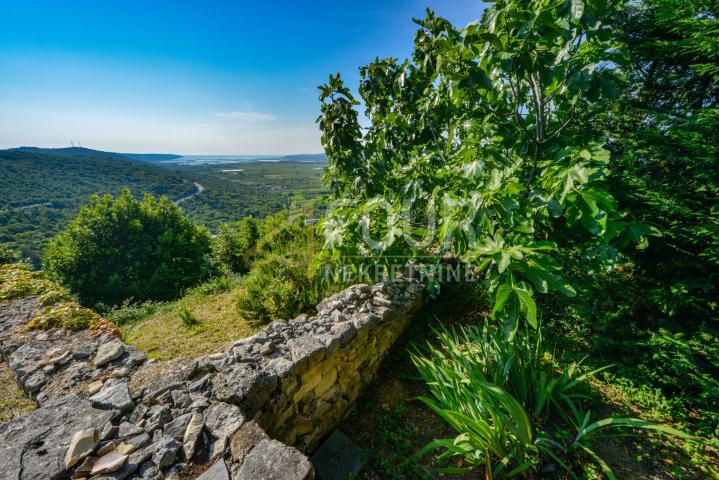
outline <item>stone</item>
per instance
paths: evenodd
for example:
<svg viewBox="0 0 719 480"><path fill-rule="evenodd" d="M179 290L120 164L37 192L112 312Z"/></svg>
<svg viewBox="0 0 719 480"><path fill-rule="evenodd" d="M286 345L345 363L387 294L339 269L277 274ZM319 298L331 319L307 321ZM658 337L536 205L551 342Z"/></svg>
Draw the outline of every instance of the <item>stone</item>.
<svg viewBox="0 0 719 480"><path fill-rule="evenodd" d="M271 371L259 368L250 364L239 363L217 374L213 380L213 396L218 400L242 406L244 411L251 415L263 403L268 400L277 383L277 376Z"/></svg>
<svg viewBox="0 0 719 480"><path fill-rule="evenodd" d="M149 401L155 400L167 392L178 389L184 389L186 381L192 378L197 369L197 363L193 360L186 358L180 358L157 365L155 365L145 374L150 378L134 378L132 382L138 382L140 387L144 390L144 398Z"/></svg>
<svg viewBox="0 0 719 480"><path fill-rule="evenodd" d="M195 480L230 480L229 473L226 465L223 459L218 459L212 466Z"/></svg>
<svg viewBox="0 0 719 480"><path fill-rule="evenodd" d="M240 463L244 460L245 455L253 448L263 440L269 439L269 437L263 429L254 421L250 421L246 423L231 436L229 441L231 454L233 459Z"/></svg>
<svg viewBox="0 0 719 480"><path fill-rule="evenodd" d="M73 475L73 479L84 479L90 477L90 473L94 464L96 459L92 457L86 457L83 461L79 466L75 468L75 471Z"/></svg>
<svg viewBox="0 0 719 480"><path fill-rule="evenodd" d="M188 413L177 417L170 422L165 425L163 429L164 434L172 437L178 440L182 440L186 429L192 417L192 413Z"/></svg>
<svg viewBox="0 0 719 480"><path fill-rule="evenodd" d="M132 445L137 449L141 448L149 444L151 440L149 434L143 432L140 434L133 437L128 438L123 441L126 443Z"/></svg>
<svg viewBox="0 0 719 480"><path fill-rule="evenodd" d="M0 424L0 472L3 478L10 478L18 480L53 479L63 475L65 471L65 463L64 458L70 444L71 437L69 433L93 428L100 429L112 416L111 412L94 408L89 402L74 395L70 395L59 400L51 400L37 410Z"/></svg>
<svg viewBox="0 0 719 480"><path fill-rule="evenodd" d="M193 413L189 422L183 436L183 449L185 456L185 458L189 460L193 458L202 440L202 433L204 425L203 415L199 413Z"/></svg>
<svg viewBox="0 0 719 480"><path fill-rule="evenodd" d="M161 469L163 469L171 465L175 462L179 448L179 443L174 438L167 436L163 436L160 441L155 447L152 457L153 462Z"/></svg>
<svg viewBox="0 0 719 480"><path fill-rule="evenodd" d="M117 450L120 454L125 455L129 455L135 451L136 450L136 446L130 443L121 442L117 447Z"/></svg>
<svg viewBox="0 0 719 480"><path fill-rule="evenodd" d="M338 429L336 429L315 452L310 459L319 478L323 480L344 480L357 477L363 465L363 456L361 448L357 446L354 442Z"/></svg>
<svg viewBox="0 0 719 480"><path fill-rule="evenodd" d="M70 444L66 452L64 460L66 469L70 468L76 464L81 460L91 454L94 449L100 441L100 436L97 429L93 428L76 431L71 440Z"/></svg>
<svg viewBox="0 0 719 480"><path fill-rule="evenodd" d="M39 391L47 382L47 377L43 371L37 371L31 375L25 380L24 384L26 389L31 393L35 393Z"/></svg>
<svg viewBox="0 0 719 480"><path fill-rule="evenodd" d="M117 339L113 339L101 345L98 349L93 360L93 364L98 367L117 359L122 356L125 351L125 346L121 340Z"/></svg>
<svg viewBox="0 0 719 480"><path fill-rule="evenodd" d="M135 436L143 433L143 429L136 425L129 422L123 422L119 425L119 429L118 436L121 438L125 438Z"/></svg>
<svg viewBox="0 0 719 480"><path fill-rule="evenodd" d="M208 407L209 407L209 400L204 396L200 394L196 393L191 393L190 398L192 402L190 406L189 405L189 410L193 412L198 412L202 411Z"/></svg>
<svg viewBox="0 0 719 480"><path fill-rule="evenodd" d="M287 344L290 350L292 361L303 366L300 368L306 368L312 365L321 359L324 355L325 347L322 342L310 335L304 335L299 337L288 340Z"/></svg>
<svg viewBox="0 0 719 480"><path fill-rule="evenodd" d="M286 480L309 480L314 479L314 469L308 459L299 451L276 440L263 440L248 453L233 480L255 480L259 479Z"/></svg>
<svg viewBox="0 0 719 480"><path fill-rule="evenodd" d="M89 358L95 351L95 346L90 344L85 344L74 347L72 354L74 359L83 360Z"/></svg>
<svg viewBox="0 0 719 480"><path fill-rule="evenodd" d="M128 457L119 453L116 449L112 449L111 451L98 458L91 471L91 475L98 475L119 470L125 463Z"/></svg>
<svg viewBox="0 0 719 480"><path fill-rule="evenodd" d="M168 422L172 421L172 414L168 405L155 405L149 409L147 414L148 416L145 423L144 431L151 432L162 427Z"/></svg>
<svg viewBox="0 0 719 480"><path fill-rule="evenodd" d="M101 381L97 380L92 382L87 385L87 390L89 395L93 395L99 391L102 387L103 385L103 381Z"/></svg>
<svg viewBox="0 0 719 480"><path fill-rule="evenodd" d="M93 477L93 480L123 480L137 471L142 471L141 467L145 465L155 465L146 461L150 459L154 450L154 445L138 451L136 451L130 455L128 457L122 468L116 471L107 473L99 477ZM163 477L160 476L158 469L158 477L146 477L159 480ZM138 476L134 476L131 478L138 478ZM145 478L140 475L139 478Z"/></svg>
<svg viewBox="0 0 719 480"><path fill-rule="evenodd" d="M199 392L206 391L209 387L212 376L213 375L209 373L198 379L188 384L188 390L191 392Z"/></svg>
<svg viewBox="0 0 719 480"><path fill-rule="evenodd" d="M245 419L240 410L237 406L222 402L213 402L204 413L204 422L211 434L216 438L228 437L244 424Z"/></svg>
<svg viewBox="0 0 719 480"><path fill-rule="evenodd" d="M88 399L98 408L118 410L122 412L126 412L130 410L134 407L134 403L130 397L127 380L118 380L112 379L107 381L99 392Z"/></svg>
<svg viewBox="0 0 719 480"><path fill-rule="evenodd" d="M111 423L112 422L107 422L101 431L100 436L100 440L105 441L110 439L116 436L119 430L119 428Z"/></svg>

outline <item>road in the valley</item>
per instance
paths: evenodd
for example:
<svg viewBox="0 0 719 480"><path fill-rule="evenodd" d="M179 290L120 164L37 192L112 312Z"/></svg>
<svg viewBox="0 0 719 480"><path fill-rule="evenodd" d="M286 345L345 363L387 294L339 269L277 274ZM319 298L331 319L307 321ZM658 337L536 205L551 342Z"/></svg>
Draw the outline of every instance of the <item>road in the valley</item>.
<svg viewBox="0 0 719 480"><path fill-rule="evenodd" d="M176 201L175 202L176 205L184 202L191 199L196 196L200 194L205 190L204 186L197 182L193 182L194 185L197 190L196 192L188 196L182 198Z"/></svg>

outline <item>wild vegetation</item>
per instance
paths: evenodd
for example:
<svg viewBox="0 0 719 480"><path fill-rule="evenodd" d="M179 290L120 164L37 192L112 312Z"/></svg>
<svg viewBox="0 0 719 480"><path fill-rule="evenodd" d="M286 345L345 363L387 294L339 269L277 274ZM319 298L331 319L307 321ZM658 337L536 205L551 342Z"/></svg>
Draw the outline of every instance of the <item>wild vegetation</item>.
<svg viewBox="0 0 719 480"><path fill-rule="evenodd" d="M194 185L180 176L161 168L108 154L101 157L102 152L94 152L92 157L77 155L62 156L51 154L8 150L0 152L0 241L17 251L24 258L31 258L37 264L48 240L58 233L78 212L81 205L87 202L90 196L95 193L117 195L124 187L136 192L148 192L158 196L166 195L171 198L180 198L195 192Z"/></svg>
<svg viewBox="0 0 719 480"><path fill-rule="evenodd" d="M93 194L117 196L124 188L129 188L139 199L145 193L177 200L197 192L193 182L199 182L205 189L203 193L181 204L184 212L194 221L214 231L223 223L237 221L247 216L261 217L287 209L294 215L316 216L324 189L321 183L323 161L313 156L293 158L278 162L251 162L196 165L184 165L168 162L134 161L124 155L85 149L0 150L0 243L5 243L38 266L47 242L77 216L80 208Z"/></svg>
<svg viewBox="0 0 719 480"><path fill-rule="evenodd" d="M115 306L127 300L141 301L171 299L185 288L193 286L208 278L212 267L209 258L211 237L207 230L194 224L183 215L181 210L166 197L157 200L149 194L140 202L126 188L115 200L109 194L102 197L93 196L87 206L82 207L78 216L65 230L51 241L44 255L43 264L48 273L78 296L81 303L91 306Z"/></svg>
<svg viewBox="0 0 719 480"><path fill-rule="evenodd" d="M335 262L408 262L428 276L431 293L441 289L440 269L449 262L474 273L491 302L484 327L440 335L440 345L414 358L433 395L425 401L455 429L457 437L429 444L446 450L442 457L463 456L465 467L479 468L487 478L546 475L547 465L580 477L588 472L576 466L589 460L611 477L608 465L585 442L591 426L659 426L616 418L595 424L593 417L578 414L592 402L584 398L554 419L538 416L555 391L539 402L527 394L536 382L509 389L505 378L487 371L498 360L487 348L517 349L533 343L541 322L554 336L565 336L566 364L553 365L541 378L556 388L570 383L571 357L590 352L583 364L647 417L659 417L701 437L684 443L692 464L706 475L716 475L716 408L701 400L716 397L716 364L699 346L715 349L717 310L716 282L717 160L714 142L717 108L717 10L708 2L649 1L638 3L576 0L551 2L494 1L480 20L460 30L430 12L420 21L411 60L380 59L361 69L360 96L372 125L360 129L356 99L337 74L321 87L323 140L330 162L325 179L331 189L333 208L320 227ZM535 363L512 360L523 378L536 377ZM549 429L564 429L563 441L534 442ZM613 373L596 369L619 362Z"/></svg>
<svg viewBox="0 0 719 480"><path fill-rule="evenodd" d="M329 159L322 188L318 164L289 162L167 167L162 178L133 169L132 178L148 175L141 189L178 198L190 181L202 181L206 192L177 208L169 198L95 197L51 244L44 255L47 272L68 288L50 287L44 275L22 266L3 266L0 300L32 292L49 308L34 327L57 326L64 316L90 326L94 317L74 314L73 294L84 304L107 308L126 339L159 359L206 354L235 338L251 334L267 322L308 312L343 282L321 276L321 267L347 264L356 272L371 264L419 272L436 303L429 306L389 362L394 362L368 394L379 400L360 403L343 426L367 449L371 467L383 478L431 478L433 469L473 478L719 478L719 331L719 137L719 12L715 3L699 0L530 0L499 0L489 5L481 19L460 29L429 11L419 20L411 59L379 59L361 69L358 98L336 74L320 88L322 141ZM43 215L47 206L18 211L17 185L6 182L14 213L0 212L0 233L21 255L0 246L0 263L13 262L40 244L12 226L23 215ZM5 153L0 167L29 181L31 170L51 161L33 153L27 171L17 153ZM441 273L456 268L472 280L454 285ZM302 221L326 205L331 206L317 228ZM26 218L42 225L68 217ZM359 105L364 105L369 127L360 121ZM193 220L217 231L215 239ZM48 201L40 192L30 202Z"/></svg>

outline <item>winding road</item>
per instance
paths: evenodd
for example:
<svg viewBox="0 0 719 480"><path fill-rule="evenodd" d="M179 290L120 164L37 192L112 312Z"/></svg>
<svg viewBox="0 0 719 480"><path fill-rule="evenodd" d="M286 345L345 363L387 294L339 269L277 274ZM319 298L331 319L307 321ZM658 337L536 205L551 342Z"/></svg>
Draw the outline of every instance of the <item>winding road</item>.
<svg viewBox="0 0 719 480"><path fill-rule="evenodd" d="M200 194L205 190L204 186L197 182L193 182L194 185L197 190L196 192L192 194L182 198L174 202L177 205L191 199L196 196Z"/></svg>

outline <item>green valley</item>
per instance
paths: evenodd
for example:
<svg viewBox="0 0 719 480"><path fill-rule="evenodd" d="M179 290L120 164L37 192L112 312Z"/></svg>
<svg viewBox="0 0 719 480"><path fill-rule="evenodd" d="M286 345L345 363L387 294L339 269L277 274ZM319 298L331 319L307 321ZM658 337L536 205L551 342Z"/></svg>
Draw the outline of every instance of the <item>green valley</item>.
<svg viewBox="0 0 719 480"><path fill-rule="evenodd" d="M285 209L309 215L324 191L321 182L323 164L311 155L307 161L300 155L299 161L253 162L189 165L166 162L179 156L174 155L134 156L78 148L68 149L24 149L0 151L0 241L36 263L42 253L45 243L62 229L78 212L93 194L117 194L126 186L139 198L146 192L176 200L193 196L180 205L191 219L214 230L223 222L239 220L249 215L260 217ZM192 196L197 193L196 182L204 188L203 194ZM136 160L135 158L155 159L151 162Z"/></svg>

